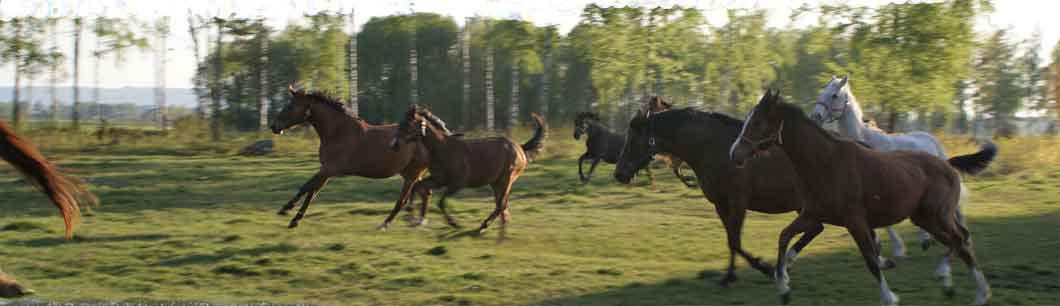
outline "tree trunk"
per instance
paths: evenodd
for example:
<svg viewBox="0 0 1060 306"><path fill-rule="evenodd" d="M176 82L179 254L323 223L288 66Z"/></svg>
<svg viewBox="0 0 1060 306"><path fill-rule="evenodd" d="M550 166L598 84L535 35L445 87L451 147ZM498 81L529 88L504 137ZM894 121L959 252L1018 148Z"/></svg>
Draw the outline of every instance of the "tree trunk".
<svg viewBox="0 0 1060 306"><path fill-rule="evenodd" d="M551 100L549 99L550 89L550 76L552 69L551 41L552 37L551 32L549 32L544 43L544 53L543 66L541 80L541 85L539 91L538 112L547 118L550 118L549 109L549 104Z"/></svg>
<svg viewBox="0 0 1060 306"><path fill-rule="evenodd" d="M195 63L196 67L195 72L195 77L201 81L196 81L193 85L195 88L197 104L195 112L199 120L205 120L206 106L206 100L203 94L203 90L200 83L203 78L203 70L199 69L199 66L202 61L200 52L199 35L198 28L194 19L195 19L189 10L188 15L189 33L191 37L193 45L193 51L195 59Z"/></svg>
<svg viewBox="0 0 1060 306"><path fill-rule="evenodd" d="M220 112L221 106L221 96L222 56L223 46L222 42L223 32L223 21L219 18L215 18L217 30L217 34L215 38L215 42L216 50L214 56L213 71L214 69L213 85L211 89L211 94L212 102L210 115L211 119L210 123L211 139L216 142L221 140L221 116Z"/></svg>
<svg viewBox="0 0 1060 306"><path fill-rule="evenodd" d="M259 82L260 80L259 89L259 132L264 133L268 130L269 103L268 94L268 88L269 46L269 35L265 31L260 39L260 49L261 54L260 61ZM264 32L264 23L261 28ZM355 115L356 113L356 108L353 108ZM356 101L351 103L356 106Z"/></svg>
<svg viewBox="0 0 1060 306"><path fill-rule="evenodd" d="M519 125L520 109L519 89L520 85L520 69L518 61L513 61L511 69L510 102L509 108L510 110L510 117L508 126L508 130L511 131L515 129Z"/></svg>
<svg viewBox="0 0 1060 306"><path fill-rule="evenodd" d="M495 117L494 102L494 86L493 81L494 63L493 48L490 42L486 41L485 67L484 71L485 77L484 82L485 92L486 130L490 131L494 131L494 121ZM487 28L486 32L489 32L488 26L490 25L487 20Z"/></svg>
<svg viewBox="0 0 1060 306"><path fill-rule="evenodd" d="M58 69L58 63L52 63L49 68L49 95L51 100L50 115L50 119L52 127L58 127L59 113L59 99L57 95ZM51 23L49 27L49 34L51 37L51 52L57 53L59 47L57 39L58 35L56 29L58 24Z"/></svg>
<svg viewBox="0 0 1060 306"><path fill-rule="evenodd" d="M160 31L157 34L158 45L156 55L156 75L157 80L155 96L158 109L159 123L162 131L167 131L168 119L165 89L166 91L166 63L167 43L168 33ZM168 27L168 17L162 17L164 21L163 21Z"/></svg>
<svg viewBox="0 0 1060 306"><path fill-rule="evenodd" d="M14 82L12 104L12 125L17 130L21 128L23 120L23 113L21 109L20 95L22 64L22 52L17 44L13 44L14 61ZM16 21L12 24L14 33L14 41L18 42L22 40L22 28L21 23Z"/></svg>
<svg viewBox="0 0 1060 306"><path fill-rule="evenodd" d="M462 93L460 109L462 125L465 130L470 129L474 127L474 123L471 119L470 105L471 91L471 71L470 48L470 42L472 18L468 17L465 22L464 30L461 36L461 50L462 72Z"/></svg>
<svg viewBox="0 0 1060 306"><path fill-rule="evenodd" d="M79 84L80 76L80 51L83 22L81 17L74 17L74 39L73 62L73 87L72 126L76 134L79 133L80 105L80 88Z"/></svg>
<svg viewBox="0 0 1060 306"><path fill-rule="evenodd" d="M357 37L355 17L355 11L351 8L350 19L351 29L347 53L348 53L348 67L349 71L348 88L348 105L354 116L359 116L359 107L358 70Z"/></svg>

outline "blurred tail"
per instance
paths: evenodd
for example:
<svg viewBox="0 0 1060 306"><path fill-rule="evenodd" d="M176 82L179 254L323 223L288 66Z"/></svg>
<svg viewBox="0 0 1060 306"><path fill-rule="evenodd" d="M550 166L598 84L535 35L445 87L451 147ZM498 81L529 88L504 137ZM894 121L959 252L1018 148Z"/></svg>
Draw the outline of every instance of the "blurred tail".
<svg viewBox="0 0 1060 306"><path fill-rule="evenodd" d="M543 117L536 113L531 114L537 125L537 129L535 131L534 136L521 146L526 154L529 161L533 161L543 151L545 139L548 137L548 127Z"/></svg>
<svg viewBox="0 0 1060 306"><path fill-rule="evenodd" d="M27 141L15 134L12 128L3 122L0 122L0 157L8 162L21 173L27 177L27 181L47 195L60 211L63 217L65 225L65 234L68 239L72 237L74 228L78 221L80 214L80 206L87 203L97 204L98 200L94 195L87 191L81 183L60 173L55 166L45 159L39 151Z"/></svg>
<svg viewBox="0 0 1060 306"><path fill-rule="evenodd" d="M976 175L987 167L995 158L998 152L997 146L991 142L986 142L980 151L972 154L957 156L951 158L947 161L951 166L964 173L972 175Z"/></svg>

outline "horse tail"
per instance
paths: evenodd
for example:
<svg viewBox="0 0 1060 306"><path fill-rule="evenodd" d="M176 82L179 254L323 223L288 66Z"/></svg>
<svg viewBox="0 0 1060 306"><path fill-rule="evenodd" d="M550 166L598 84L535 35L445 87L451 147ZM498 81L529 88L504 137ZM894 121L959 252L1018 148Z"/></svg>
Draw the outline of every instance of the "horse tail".
<svg viewBox="0 0 1060 306"><path fill-rule="evenodd" d="M545 139L548 137L548 126L543 117L536 113L530 113L537 125L535 132L532 138L522 145L521 147L526 154L529 161L533 161L543 151Z"/></svg>
<svg viewBox="0 0 1060 306"><path fill-rule="evenodd" d="M66 239L72 238L74 228L80 218L80 205L85 204L98 204L98 198L86 190L80 181L65 176L51 163L29 142L14 133L13 129L5 123L0 120L0 156L26 177L29 182L40 191L46 194L55 206L59 209L64 220Z"/></svg>
<svg viewBox="0 0 1060 306"><path fill-rule="evenodd" d="M972 154L958 156L948 159L948 163L953 167L962 172L968 174L973 175L977 174L986 168L995 158L998 152L997 146L991 142L986 142L980 151Z"/></svg>

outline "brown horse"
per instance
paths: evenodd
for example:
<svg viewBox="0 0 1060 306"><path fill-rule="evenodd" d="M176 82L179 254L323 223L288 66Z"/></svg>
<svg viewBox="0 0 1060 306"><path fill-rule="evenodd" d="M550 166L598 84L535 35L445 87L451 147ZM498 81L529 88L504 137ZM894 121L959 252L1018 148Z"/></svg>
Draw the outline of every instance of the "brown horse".
<svg viewBox="0 0 1060 306"><path fill-rule="evenodd" d="M315 129L320 139L319 156L321 166L318 171L278 213L285 216L304 195L305 199L296 215L289 224L289 228L294 228L304 216L310 203L331 177L342 176L357 176L380 179L400 174L404 179L399 198L387 218L378 228L385 230L401 208L409 201L413 187L427 169L428 154L421 145L406 146L396 152L389 152L387 145L397 132L397 125L372 125L359 118L353 117L345 107L343 103L320 92L307 92L289 87L291 101L276 116L271 126L272 131L277 134L282 134L284 130L299 124L308 123ZM425 200L430 190L425 190L420 196Z"/></svg>
<svg viewBox="0 0 1060 306"><path fill-rule="evenodd" d="M790 302L789 280L783 259L790 240L799 233L818 230L825 223L844 227L855 240L867 266L877 280L884 305L896 305L899 299L889 288L876 262L880 250L872 239L873 228L893 225L908 218L916 225L930 233L968 265L977 284L977 292L974 305L985 305L990 297L990 288L977 266L968 231L960 222L957 208L960 192L960 178L958 171L973 175L984 169L997 154L997 147L988 143L980 152L951 158L947 161L921 151L899 151L881 152L862 147L853 141L828 133L804 115L800 108L783 102L779 94L771 91L749 112L737 140L733 142L729 155L737 165L759 156L769 156L771 147L779 147L788 155L796 172L801 176L808 199L796 219L781 232L778 245L778 264L775 276L782 302ZM952 285L943 281L944 293L952 296Z"/></svg>
<svg viewBox="0 0 1060 306"><path fill-rule="evenodd" d="M547 137L547 125L539 115L532 114L537 126L534 136L521 146L508 138L500 137L466 140L459 136L446 133L443 122L428 111L412 105L407 112L392 143L392 149L398 150L410 144L420 143L429 151L430 160L429 165L431 176L422 181L416 188L430 189L445 188L438 205L448 224L454 227L460 227L446 211L446 198L466 187L477 187L489 185L493 191L495 199L495 209L482 223L478 230L481 234L499 214L501 218L501 228L500 239L504 238L506 225L510 219L509 206L509 197L512 186L528 165L544 149L544 141Z"/></svg>
<svg viewBox="0 0 1060 306"><path fill-rule="evenodd" d="M737 279L735 273L735 260L737 253L749 262L751 266L768 276L772 276L773 270L771 266L743 249L741 243L742 226L748 210L764 213L775 214L797 211L803 204L803 198L795 187L800 182L786 157L781 151L771 157L756 161L743 168L735 167L727 158L729 146L738 134L741 121L719 113L703 112L690 108L659 112L639 113L630 122L627 140L615 171L615 177L619 182L628 183L637 170L647 166L653 155L660 153L669 154L683 160L692 167L703 195L712 203L725 228L730 256L726 274L719 282L724 288ZM800 250L806 246L820 230L806 234L794 248Z"/></svg>
<svg viewBox="0 0 1060 306"><path fill-rule="evenodd" d="M70 239L78 222L82 205L98 205L98 199L86 189L80 181L64 175L35 148L32 144L15 133L13 129L4 122L0 121L0 157L12 165L16 170L24 175L30 183L44 193L59 210L64 220L66 238ZM15 298L34 293L34 291L20 285L12 278L0 271L0 298Z"/></svg>

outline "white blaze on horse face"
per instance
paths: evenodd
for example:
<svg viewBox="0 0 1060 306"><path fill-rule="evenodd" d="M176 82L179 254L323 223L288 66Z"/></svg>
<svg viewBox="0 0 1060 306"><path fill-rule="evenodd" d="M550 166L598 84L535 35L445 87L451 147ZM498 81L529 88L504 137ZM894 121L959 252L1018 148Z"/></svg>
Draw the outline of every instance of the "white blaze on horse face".
<svg viewBox="0 0 1060 306"><path fill-rule="evenodd" d="M729 154L730 160L734 160L734 152L736 148L741 141L748 125L748 124L752 118L757 107L755 107L750 111L744 121L740 132L738 136L734 141L730 148Z"/></svg>

